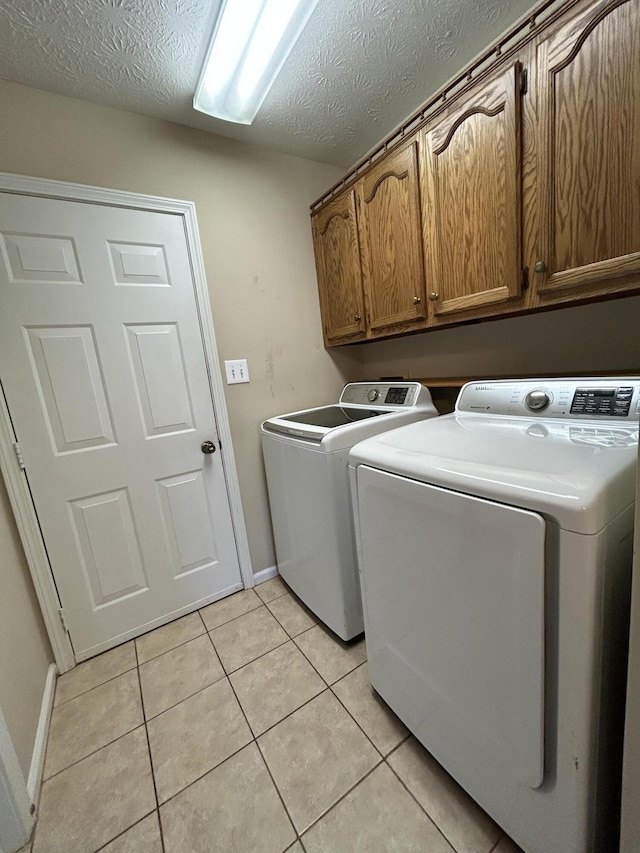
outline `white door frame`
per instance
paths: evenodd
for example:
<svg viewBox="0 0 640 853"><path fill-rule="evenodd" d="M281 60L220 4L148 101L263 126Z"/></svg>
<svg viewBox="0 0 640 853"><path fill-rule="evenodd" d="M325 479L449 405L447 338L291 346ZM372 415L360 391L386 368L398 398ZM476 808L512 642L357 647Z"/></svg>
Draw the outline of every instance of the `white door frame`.
<svg viewBox="0 0 640 853"><path fill-rule="evenodd" d="M195 287L195 298L203 341L205 358L215 413L218 434L223 448L223 464L242 579L245 588L254 587L254 580L223 386L194 203L122 191L0 172L0 192L115 206L182 215L186 241ZM60 617L60 604L51 568L26 479L23 475L16 452L16 440L6 400L0 386L0 470L5 480L9 497L59 672L64 672L76 665L72 647Z"/></svg>

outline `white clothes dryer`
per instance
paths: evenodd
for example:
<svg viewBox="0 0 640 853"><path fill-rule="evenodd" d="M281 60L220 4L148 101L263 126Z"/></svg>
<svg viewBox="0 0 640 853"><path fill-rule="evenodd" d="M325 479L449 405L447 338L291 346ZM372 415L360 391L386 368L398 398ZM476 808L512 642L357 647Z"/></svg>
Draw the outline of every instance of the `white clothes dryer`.
<svg viewBox="0 0 640 853"><path fill-rule="evenodd" d="M348 454L353 444L389 429L438 415L427 388L417 382L359 382L345 385L337 404L295 412L268 419L261 425L262 443L279 573L287 584L321 621L344 640L352 639L363 631L362 608L355 552L348 469Z"/></svg>
<svg viewBox="0 0 640 853"><path fill-rule="evenodd" d="M638 378L471 382L461 390L454 414L401 428L358 444L351 450L350 465L370 679L373 686L435 758L527 853L601 853L614 851L619 790L640 390Z"/></svg>

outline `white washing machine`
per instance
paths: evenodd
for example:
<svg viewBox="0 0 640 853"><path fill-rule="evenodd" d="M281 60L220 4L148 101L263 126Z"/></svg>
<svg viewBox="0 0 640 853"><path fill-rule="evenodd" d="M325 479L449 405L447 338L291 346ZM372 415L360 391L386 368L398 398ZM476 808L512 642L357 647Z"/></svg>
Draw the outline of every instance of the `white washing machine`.
<svg viewBox="0 0 640 853"><path fill-rule="evenodd" d="M261 426L262 442L279 574L296 594L332 631L347 641L363 631L362 608L355 552L348 469L348 452L355 443L388 429L438 415L428 390L418 382L361 382L345 385L337 404L292 413L268 419Z"/></svg>
<svg viewBox="0 0 640 853"><path fill-rule="evenodd" d="M471 382L462 389L453 414L386 433L353 447L350 462L370 680L376 690L441 764L527 853L600 853L617 851L616 820L618 806L640 393L638 378Z"/></svg>

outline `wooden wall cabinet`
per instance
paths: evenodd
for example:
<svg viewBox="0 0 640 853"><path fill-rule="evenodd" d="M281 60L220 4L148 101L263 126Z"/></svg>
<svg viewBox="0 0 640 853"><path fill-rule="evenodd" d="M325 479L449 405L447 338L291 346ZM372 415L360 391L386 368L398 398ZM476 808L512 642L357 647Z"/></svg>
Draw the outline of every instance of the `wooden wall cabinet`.
<svg viewBox="0 0 640 853"><path fill-rule="evenodd" d="M525 79L520 64L516 62L474 89L472 94L449 111L423 133L424 154L422 164L424 238L430 323L451 322L451 315L518 299L521 295L522 278L521 219L522 182L521 169L521 93Z"/></svg>
<svg viewBox="0 0 640 853"><path fill-rule="evenodd" d="M398 331L424 327L426 316L418 165L418 144L415 138L407 144L384 157L356 183L364 292L369 338Z"/></svg>
<svg viewBox="0 0 640 853"><path fill-rule="evenodd" d="M640 291L640 0L577 0L564 12L556 11L536 30L536 10L531 13L532 30L503 57L499 46L494 66L473 83L470 71L460 92L449 101L443 96L427 121L420 115L406 121L414 137L399 137L391 148L353 176L353 183L312 214L326 345L392 336L412 331ZM523 94L522 59L526 62L531 91Z"/></svg>
<svg viewBox="0 0 640 853"><path fill-rule="evenodd" d="M325 345L329 346L363 339L365 335L363 290L356 210L355 191L351 188L335 198L312 217L312 229Z"/></svg>
<svg viewBox="0 0 640 853"><path fill-rule="evenodd" d="M562 24L538 45L539 160L540 238L534 283L542 301L602 295L640 286L640 3L636 0L596 2Z"/></svg>

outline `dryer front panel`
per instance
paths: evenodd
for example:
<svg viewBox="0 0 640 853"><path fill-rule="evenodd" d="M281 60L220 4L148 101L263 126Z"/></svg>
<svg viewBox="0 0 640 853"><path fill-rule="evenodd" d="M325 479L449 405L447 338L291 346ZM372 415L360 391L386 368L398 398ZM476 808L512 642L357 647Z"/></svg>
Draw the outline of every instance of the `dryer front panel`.
<svg viewBox="0 0 640 853"><path fill-rule="evenodd" d="M357 473L362 583L366 615L366 635L371 683L425 746L474 797L494 779L501 789L507 782L536 788L543 782L544 624L545 521L538 514L360 466Z"/></svg>

